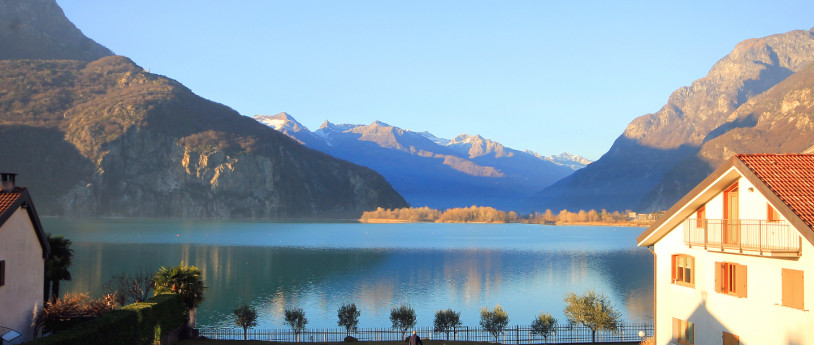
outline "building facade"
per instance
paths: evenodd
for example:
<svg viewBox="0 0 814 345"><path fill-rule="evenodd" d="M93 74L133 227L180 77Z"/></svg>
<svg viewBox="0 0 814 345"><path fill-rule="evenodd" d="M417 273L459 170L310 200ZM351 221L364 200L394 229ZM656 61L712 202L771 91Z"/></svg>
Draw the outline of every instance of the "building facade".
<svg viewBox="0 0 814 345"><path fill-rule="evenodd" d="M0 192L0 334L20 334L13 341L4 343L16 344L33 339L34 334L32 319L34 310L43 307L44 266L49 247L27 189L14 186L14 174L0 174L4 186Z"/></svg>
<svg viewBox="0 0 814 345"><path fill-rule="evenodd" d="M638 237L638 245L649 247L654 254L654 273L656 344L814 344L814 315L810 311L814 301L814 184L814 155L798 154L753 154L737 155L702 182Z"/></svg>

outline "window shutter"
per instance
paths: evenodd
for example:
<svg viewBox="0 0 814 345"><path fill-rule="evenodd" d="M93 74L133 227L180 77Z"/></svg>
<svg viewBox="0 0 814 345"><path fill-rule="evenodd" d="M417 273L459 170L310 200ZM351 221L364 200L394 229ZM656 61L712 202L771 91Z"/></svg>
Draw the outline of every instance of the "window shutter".
<svg viewBox="0 0 814 345"><path fill-rule="evenodd" d="M804 309L804 290L803 271L788 269L782 269L782 305L799 309Z"/></svg>
<svg viewBox="0 0 814 345"><path fill-rule="evenodd" d="M673 341L678 341L678 340L680 336L681 329L680 328L680 320L676 318L672 318L672 337Z"/></svg>
<svg viewBox="0 0 814 345"><path fill-rule="evenodd" d="M794 285L795 289L795 304L801 309L805 309L804 302L804 271L800 271L797 275L796 284Z"/></svg>
<svg viewBox="0 0 814 345"><path fill-rule="evenodd" d="M672 268L671 273L671 283L675 283L676 281L677 261L677 255L672 255L672 259L671 268Z"/></svg>
<svg viewBox="0 0 814 345"><path fill-rule="evenodd" d="M736 293L738 297L745 298L747 297L747 266L738 264L736 267L736 289L737 289Z"/></svg>
<svg viewBox="0 0 814 345"><path fill-rule="evenodd" d="M722 293L722 272L724 268L723 263L719 262L715 262L715 291L720 293L721 291Z"/></svg>
<svg viewBox="0 0 814 345"><path fill-rule="evenodd" d="M793 277L790 273L790 270L786 269L782 269L781 277L782 285L782 293L781 302L783 306L792 306L793 287L792 289L793 283Z"/></svg>

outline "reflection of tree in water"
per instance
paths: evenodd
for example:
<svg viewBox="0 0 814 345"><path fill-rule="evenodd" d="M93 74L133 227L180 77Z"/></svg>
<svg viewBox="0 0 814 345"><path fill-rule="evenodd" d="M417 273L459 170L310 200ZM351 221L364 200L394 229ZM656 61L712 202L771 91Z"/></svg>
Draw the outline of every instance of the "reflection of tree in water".
<svg viewBox="0 0 814 345"><path fill-rule="evenodd" d="M620 300L625 301L625 306L628 311L631 321L653 322L653 257L651 252L645 248L634 248L629 250L597 253L590 262L591 266L601 273L604 279L609 285Z"/></svg>

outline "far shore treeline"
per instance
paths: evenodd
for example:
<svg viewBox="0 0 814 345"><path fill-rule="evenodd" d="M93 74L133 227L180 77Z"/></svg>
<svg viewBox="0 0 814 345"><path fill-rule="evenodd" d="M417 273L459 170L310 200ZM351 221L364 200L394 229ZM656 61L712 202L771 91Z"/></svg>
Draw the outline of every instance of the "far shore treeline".
<svg viewBox="0 0 814 345"><path fill-rule="evenodd" d="M549 209L542 213L535 213L528 215L520 215L514 211L507 212L488 207L471 206L467 208L452 208L443 211L426 207L386 209L380 207L373 211L365 211L359 221L365 223L416 222L455 223L514 223L564 225L609 225L632 226L647 226L654 221L660 213L631 216L632 212L628 211L621 213L619 211L609 212L605 210L598 211L594 210L573 212L562 210L556 214Z"/></svg>

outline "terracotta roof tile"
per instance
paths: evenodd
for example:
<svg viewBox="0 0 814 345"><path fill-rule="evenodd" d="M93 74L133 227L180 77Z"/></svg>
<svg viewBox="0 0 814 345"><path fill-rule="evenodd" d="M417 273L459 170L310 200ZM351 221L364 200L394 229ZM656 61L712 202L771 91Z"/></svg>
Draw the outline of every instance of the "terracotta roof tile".
<svg viewBox="0 0 814 345"><path fill-rule="evenodd" d="M810 228L814 230L814 154L740 154L735 156L740 160L771 190Z"/></svg>
<svg viewBox="0 0 814 345"><path fill-rule="evenodd" d="M19 199L22 194L22 192L18 190L15 190L11 192L0 192L0 215L5 214L14 203Z"/></svg>

